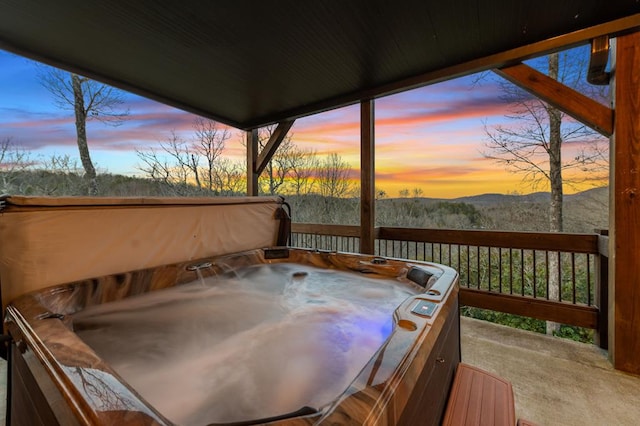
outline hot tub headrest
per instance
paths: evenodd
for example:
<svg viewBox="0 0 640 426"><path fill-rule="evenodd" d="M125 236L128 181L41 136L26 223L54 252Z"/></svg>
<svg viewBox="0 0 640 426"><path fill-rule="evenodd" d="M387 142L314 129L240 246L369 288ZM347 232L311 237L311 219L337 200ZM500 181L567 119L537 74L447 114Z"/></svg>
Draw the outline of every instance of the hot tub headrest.
<svg viewBox="0 0 640 426"><path fill-rule="evenodd" d="M67 282L224 254L278 245L278 236L283 216L281 211L283 200L277 197L181 198L102 198L72 197L60 198L11 196L5 199L5 205L0 212L0 278L3 307L14 298L24 293Z"/></svg>

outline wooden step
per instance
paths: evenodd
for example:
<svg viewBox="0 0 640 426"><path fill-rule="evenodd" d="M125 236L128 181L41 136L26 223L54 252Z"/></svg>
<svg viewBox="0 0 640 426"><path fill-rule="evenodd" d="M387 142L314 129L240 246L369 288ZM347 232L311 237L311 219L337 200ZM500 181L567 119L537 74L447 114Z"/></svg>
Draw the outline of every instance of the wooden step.
<svg viewBox="0 0 640 426"><path fill-rule="evenodd" d="M457 368L452 386L444 419L442 424L448 426L514 426L516 422L515 417L515 405L512 387L510 382L493 374L464 363L460 363Z"/></svg>

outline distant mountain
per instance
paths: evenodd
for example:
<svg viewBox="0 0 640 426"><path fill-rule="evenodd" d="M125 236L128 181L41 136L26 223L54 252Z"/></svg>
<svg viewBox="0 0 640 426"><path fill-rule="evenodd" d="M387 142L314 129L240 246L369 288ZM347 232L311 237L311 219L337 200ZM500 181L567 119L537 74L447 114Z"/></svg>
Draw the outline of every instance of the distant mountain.
<svg viewBox="0 0 640 426"><path fill-rule="evenodd" d="M600 200L604 200L608 198L609 194L609 186L605 187L600 187L594 188L573 194L565 195L565 201L571 202L575 202L587 200L593 200L595 199Z"/></svg>
<svg viewBox="0 0 640 426"><path fill-rule="evenodd" d="M471 196L460 197L451 199L421 197L417 199L424 203L428 204L440 202L457 203L466 203L478 206L487 206L500 204L517 203L548 203L550 199L550 192L534 192L536 193L523 194L519 195L507 194L489 193ZM599 187L572 194L564 194L564 202L571 203L587 200L607 198L608 194L608 187ZM390 198L386 200L401 200L404 198Z"/></svg>
<svg viewBox="0 0 640 426"><path fill-rule="evenodd" d="M520 195L501 194L491 193L474 196L462 197L450 200L452 202L462 202L477 205L485 205L509 203L517 202L522 203L522 202L529 203L544 203L548 202L550 198L550 194L545 192L537 192L533 193Z"/></svg>

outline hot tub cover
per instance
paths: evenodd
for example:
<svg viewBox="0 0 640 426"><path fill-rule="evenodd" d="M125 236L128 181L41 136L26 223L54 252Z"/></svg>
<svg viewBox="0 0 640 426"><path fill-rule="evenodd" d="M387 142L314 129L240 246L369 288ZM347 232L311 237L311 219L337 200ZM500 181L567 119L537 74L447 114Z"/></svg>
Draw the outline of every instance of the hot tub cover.
<svg viewBox="0 0 640 426"><path fill-rule="evenodd" d="M278 197L163 198L13 197L5 198L5 205L0 214L0 278L3 306L19 295L57 284L193 259L273 246L277 244L280 216L276 211L281 208L283 201Z"/></svg>

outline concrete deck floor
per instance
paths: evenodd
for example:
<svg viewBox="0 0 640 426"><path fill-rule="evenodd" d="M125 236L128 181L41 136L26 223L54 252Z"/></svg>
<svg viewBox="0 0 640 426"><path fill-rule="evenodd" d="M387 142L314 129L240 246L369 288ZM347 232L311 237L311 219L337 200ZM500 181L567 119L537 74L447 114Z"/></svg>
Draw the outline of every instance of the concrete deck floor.
<svg viewBox="0 0 640 426"><path fill-rule="evenodd" d="M462 361L499 375L512 382L515 396L517 416L535 422L541 426L640 426L640 378L615 371L607 360L606 353L594 346L520 330L463 317L461 323ZM0 425L4 425L6 381L6 362L0 360Z"/></svg>
<svg viewBox="0 0 640 426"><path fill-rule="evenodd" d="M461 341L463 361L491 372L511 381L514 389L517 416L534 422L542 426L592 426L640 426L640 377L630 375L614 370L608 361L606 352L592 345L582 344L568 340L515 329L464 317L461 320Z"/></svg>

